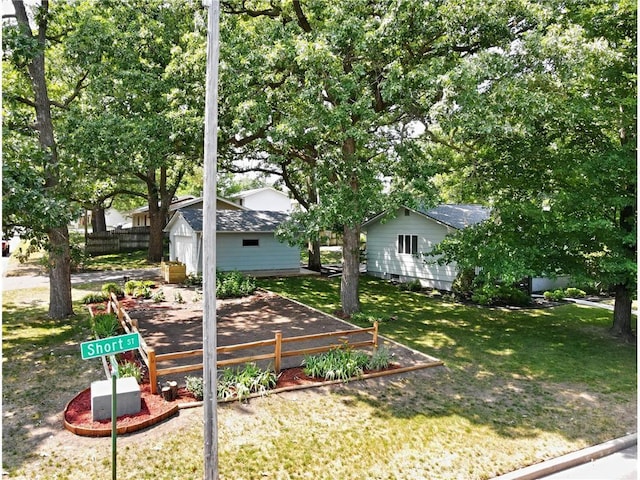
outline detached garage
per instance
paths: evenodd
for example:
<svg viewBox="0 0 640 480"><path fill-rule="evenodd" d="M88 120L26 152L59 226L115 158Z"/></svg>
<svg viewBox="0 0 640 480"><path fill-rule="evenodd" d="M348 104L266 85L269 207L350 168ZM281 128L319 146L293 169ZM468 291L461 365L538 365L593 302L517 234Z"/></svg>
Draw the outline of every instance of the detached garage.
<svg viewBox="0 0 640 480"><path fill-rule="evenodd" d="M276 228L289 217L286 213L270 211L230 210L217 210L216 215L217 238L216 253L217 269L223 271L236 270L256 275L300 273L300 249L278 241L275 236ZM164 230L169 233L170 249L170 261L179 261L185 264L187 274L198 274L202 272L202 235L203 213L202 209L177 210Z"/></svg>

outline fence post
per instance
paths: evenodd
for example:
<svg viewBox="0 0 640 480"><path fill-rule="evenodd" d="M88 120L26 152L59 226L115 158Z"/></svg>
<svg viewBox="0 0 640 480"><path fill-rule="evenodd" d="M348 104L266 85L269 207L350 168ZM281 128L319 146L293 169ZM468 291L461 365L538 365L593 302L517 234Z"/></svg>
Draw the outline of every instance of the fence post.
<svg viewBox="0 0 640 480"><path fill-rule="evenodd" d="M282 335L282 331L275 331L275 352L274 365L275 373L278 374L281 368L281 357Z"/></svg>
<svg viewBox="0 0 640 480"><path fill-rule="evenodd" d="M149 375L150 389L152 394L157 394L157 383L156 360L156 356L154 348L149 348L147 352L148 359L149 363Z"/></svg>
<svg viewBox="0 0 640 480"><path fill-rule="evenodd" d="M374 321L374 323L373 328L374 326L373 335L373 343L374 349L377 349L378 347L378 328L379 324L378 321Z"/></svg>

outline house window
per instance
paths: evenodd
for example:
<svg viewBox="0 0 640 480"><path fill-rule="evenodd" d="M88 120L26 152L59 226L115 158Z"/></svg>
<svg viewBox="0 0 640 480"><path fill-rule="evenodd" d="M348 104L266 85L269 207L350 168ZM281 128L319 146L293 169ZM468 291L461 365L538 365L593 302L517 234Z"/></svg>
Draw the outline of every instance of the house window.
<svg viewBox="0 0 640 480"><path fill-rule="evenodd" d="M417 235L398 235L398 239L397 250L399 254L418 254L418 239Z"/></svg>
<svg viewBox="0 0 640 480"><path fill-rule="evenodd" d="M243 239L242 242L242 246L245 247L258 247L259 245L259 239Z"/></svg>

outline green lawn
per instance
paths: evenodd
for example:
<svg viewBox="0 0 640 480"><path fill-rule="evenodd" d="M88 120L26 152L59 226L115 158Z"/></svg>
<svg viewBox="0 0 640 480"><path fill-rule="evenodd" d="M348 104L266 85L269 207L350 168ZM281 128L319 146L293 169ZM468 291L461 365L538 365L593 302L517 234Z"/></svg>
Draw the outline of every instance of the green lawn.
<svg viewBox="0 0 640 480"><path fill-rule="evenodd" d="M538 381L557 381L582 383L600 391L623 391L635 386L635 347L621 344L606 334L612 320L610 311L570 305L547 309L526 309L520 310L494 309L463 305L427 297L423 294L399 291L394 285L366 276L361 279L361 312L383 319L394 318L381 324L380 330L382 334L413 348L444 360L449 367L459 370L471 368L498 374L524 377ZM328 313L336 311L339 307L339 279L307 278L261 279L259 285ZM634 368L629 370L629 362L633 362Z"/></svg>
<svg viewBox="0 0 640 480"><path fill-rule="evenodd" d="M611 312L570 305L544 310L506 310L464 306L414 293L401 292L385 282L363 277L360 291L364 311L378 317L395 318L380 325L382 334L445 361L446 366L364 382L351 382L326 391L302 391L218 407L220 478L224 479L366 479L484 479L632 432L636 429L636 349L607 336ZM78 344L88 333L85 315L62 322L46 320L45 291L6 292L3 301L3 466L11 478L108 478L110 470L110 439L86 439L69 446L69 436L49 441L39 432L42 425L60 429L59 414L65 402L95 379L101 378L99 362L81 361ZM118 467L122 478L151 479L202 479L202 420L200 408L160 426L119 440ZM309 278L259 280L261 285L330 313L338 308L339 279ZM74 299L86 292L74 290Z"/></svg>

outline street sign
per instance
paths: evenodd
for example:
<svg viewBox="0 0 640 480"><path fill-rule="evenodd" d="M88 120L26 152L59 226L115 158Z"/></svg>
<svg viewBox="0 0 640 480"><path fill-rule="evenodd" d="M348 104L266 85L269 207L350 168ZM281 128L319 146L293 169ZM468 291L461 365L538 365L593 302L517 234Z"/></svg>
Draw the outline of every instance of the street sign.
<svg viewBox="0 0 640 480"><path fill-rule="evenodd" d="M112 355L118 353L139 348L140 344L140 337L138 332L106 338L81 343L81 355L82 359L90 359L108 355Z"/></svg>

